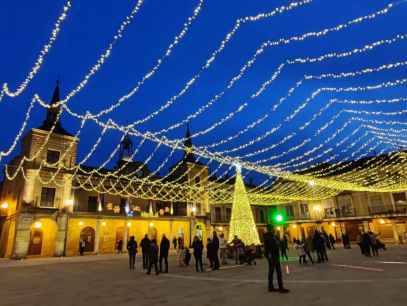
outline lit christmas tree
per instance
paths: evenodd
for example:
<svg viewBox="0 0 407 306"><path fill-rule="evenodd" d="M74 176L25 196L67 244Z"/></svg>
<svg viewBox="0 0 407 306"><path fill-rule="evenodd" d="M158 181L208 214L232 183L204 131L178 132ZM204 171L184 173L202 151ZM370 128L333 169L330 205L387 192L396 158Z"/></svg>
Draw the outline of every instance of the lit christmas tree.
<svg viewBox="0 0 407 306"><path fill-rule="evenodd" d="M231 242L235 235L243 241L245 245L249 245L253 244L258 245L260 244L259 236L248 197L239 166L236 166L237 170L236 177L231 218L229 226L229 237L228 241Z"/></svg>

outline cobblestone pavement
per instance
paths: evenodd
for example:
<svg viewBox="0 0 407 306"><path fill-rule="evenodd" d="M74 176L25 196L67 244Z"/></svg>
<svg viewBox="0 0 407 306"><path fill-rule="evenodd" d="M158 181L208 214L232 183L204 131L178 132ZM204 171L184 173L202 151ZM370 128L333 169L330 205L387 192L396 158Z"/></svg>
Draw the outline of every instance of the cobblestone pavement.
<svg viewBox="0 0 407 306"><path fill-rule="evenodd" d="M328 264L299 265L293 253L288 263L283 263L285 284L292 291L288 294L268 293L266 289L266 263L259 259L256 266L237 266L230 264L219 271L199 273L195 273L192 267L176 267L174 258L170 259L170 274L148 275L141 272L140 260L137 264L136 272L128 271L126 255L110 255L64 258L34 259L20 261L0 260L0 306L27 305L37 306L96 305L138 305L216 306L239 305L251 306L272 305L344 305L348 306L355 305L407 305L407 246L391 247L376 258L364 258L357 249L347 250L339 249L329 253L330 260Z"/></svg>

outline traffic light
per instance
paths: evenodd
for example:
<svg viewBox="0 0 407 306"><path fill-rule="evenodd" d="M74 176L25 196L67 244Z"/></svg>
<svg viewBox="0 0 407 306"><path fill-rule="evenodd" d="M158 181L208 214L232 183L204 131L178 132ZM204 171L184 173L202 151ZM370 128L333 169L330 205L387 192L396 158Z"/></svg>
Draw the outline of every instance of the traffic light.
<svg viewBox="0 0 407 306"><path fill-rule="evenodd" d="M284 213L284 212L277 210L271 210L269 214L269 224L276 225L281 225L285 224L286 220L286 216Z"/></svg>

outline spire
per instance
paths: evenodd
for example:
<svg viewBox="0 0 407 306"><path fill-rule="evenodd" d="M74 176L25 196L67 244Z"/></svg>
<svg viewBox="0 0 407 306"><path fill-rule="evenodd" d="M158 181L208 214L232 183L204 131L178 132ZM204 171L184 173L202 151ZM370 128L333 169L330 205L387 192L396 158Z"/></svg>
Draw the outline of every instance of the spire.
<svg viewBox="0 0 407 306"><path fill-rule="evenodd" d="M131 161L132 156L134 152L134 147L133 142L129 136L130 135L125 135L125 136L122 141L120 147L120 160L129 161Z"/></svg>
<svg viewBox="0 0 407 306"><path fill-rule="evenodd" d="M58 104L56 103L60 101L60 84L59 79L57 79L52 98L50 102L50 106L47 110L46 117L39 129L50 131L53 127L55 125L53 132L59 134L70 135L61 125L58 115L59 114L61 110L61 106L60 105L56 106Z"/></svg>
<svg viewBox="0 0 407 306"><path fill-rule="evenodd" d="M184 158L183 156L184 161L188 162L195 163L196 161L194 154L192 151L192 147L193 147L192 143L192 139L190 129L190 124L188 121L187 125L187 129L185 138L184 143Z"/></svg>

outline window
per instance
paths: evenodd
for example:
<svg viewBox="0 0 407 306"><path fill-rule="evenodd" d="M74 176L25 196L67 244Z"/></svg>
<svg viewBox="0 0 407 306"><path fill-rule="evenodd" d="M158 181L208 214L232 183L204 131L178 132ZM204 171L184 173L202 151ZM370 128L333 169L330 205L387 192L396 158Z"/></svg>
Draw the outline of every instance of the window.
<svg viewBox="0 0 407 306"><path fill-rule="evenodd" d="M398 193L394 193L392 194L394 202L397 205L403 205L407 204L407 202L406 193L402 192Z"/></svg>
<svg viewBox="0 0 407 306"><path fill-rule="evenodd" d="M384 208L384 207L381 195L379 194L374 194L376 195L371 195L369 198L369 204L370 212L373 213L378 213L383 212Z"/></svg>
<svg viewBox="0 0 407 306"><path fill-rule="evenodd" d="M60 153L59 151L51 150L47 150L47 163L54 164L58 162L60 158Z"/></svg>
<svg viewBox="0 0 407 306"><path fill-rule="evenodd" d="M304 203L303 203L301 204L300 205L300 213L302 217L308 217L309 215L309 211L308 204Z"/></svg>
<svg viewBox="0 0 407 306"><path fill-rule="evenodd" d="M98 203L98 199L97 196L89 196L88 199L88 211L92 212L96 212L97 210Z"/></svg>
<svg viewBox="0 0 407 306"><path fill-rule="evenodd" d="M43 207L53 208L54 207L55 191L56 191L55 188L53 188L43 187L41 191L41 199L40 206Z"/></svg>
<svg viewBox="0 0 407 306"><path fill-rule="evenodd" d="M200 177L196 177L195 180L195 184L199 186L200 184Z"/></svg>
<svg viewBox="0 0 407 306"><path fill-rule="evenodd" d="M292 206L290 205L286 206L285 205L286 216L289 218L293 218L294 216L294 211Z"/></svg>
<svg viewBox="0 0 407 306"><path fill-rule="evenodd" d="M265 215L263 210L261 208L260 213L260 223L266 223L265 219Z"/></svg>
<svg viewBox="0 0 407 306"><path fill-rule="evenodd" d="M353 216L354 214L352 199L351 195L342 195L337 197L338 206L339 212L341 216Z"/></svg>
<svg viewBox="0 0 407 306"><path fill-rule="evenodd" d="M231 217L231 215L232 209L229 207L227 207L226 210L226 221L230 221Z"/></svg>
<svg viewBox="0 0 407 306"><path fill-rule="evenodd" d="M215 221L220 221L221 219L221 208L219 207L215 207Z"/></svg>

